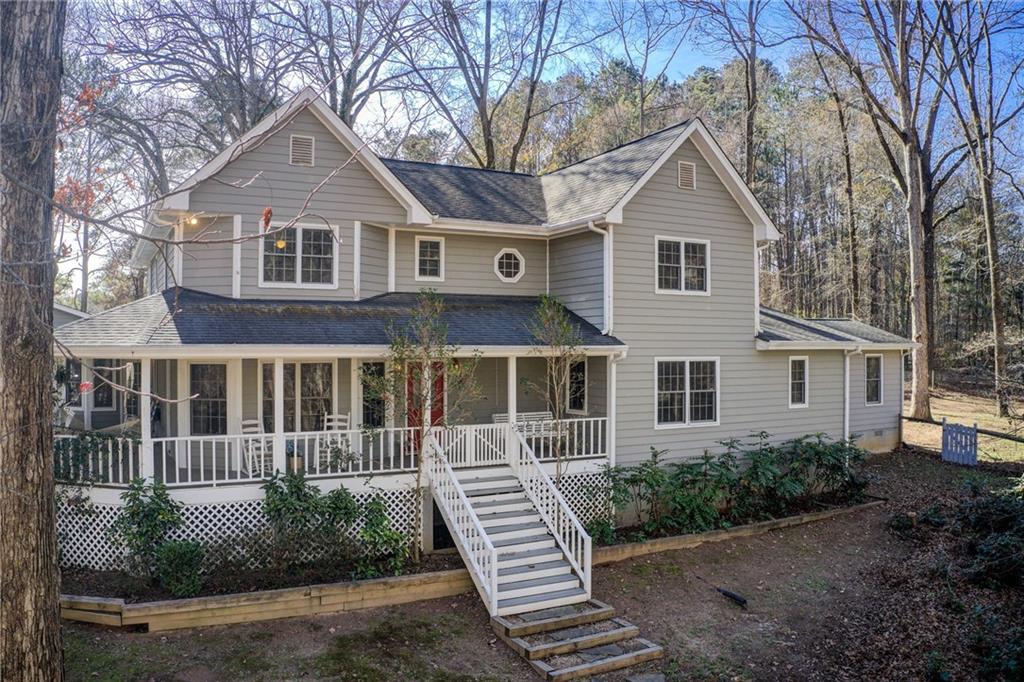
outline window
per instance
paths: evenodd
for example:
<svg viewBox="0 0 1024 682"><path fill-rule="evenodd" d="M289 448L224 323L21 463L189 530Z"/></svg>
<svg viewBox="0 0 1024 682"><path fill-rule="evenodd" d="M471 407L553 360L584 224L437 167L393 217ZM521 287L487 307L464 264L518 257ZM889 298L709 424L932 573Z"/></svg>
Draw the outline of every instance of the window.
<svg viewBox="0 0 1024 682"><path fill-rule="evenodd" d="M384 428L386 415L384 398L373 392L367 384L367 378L381 379L385 373L385 364L381 362L364 362L362 366L362 426L369 428Z"/></svg>
<svg viewBox="0 0 1024 682"><path fill-rule="evenodd" d="M808 407L808 358L805 356L795 356L789 358L789 372L790 376L789 383L790 396L789 401L789 407L794 408Z"/></svg>
<svg viewBox="0 0 1024 682"><path fill-rule="evenodd" d="M709 275L710 242L703 240L687 240L665 237L656 237L656 293L697 294L710 294Z"/></svg>
<svg viewBox="0 0 1024 682"><path fill-rule="evenodd" d="M415 240L416 254L416 268L415 279L421 281L444 281L444 238L430 238L417 236Z"/></svg>
<svg viewBox="0 0 1024 682"><path fill-rule="evenodd" d="M114 390L111 381L117 381L114 377L116 370L113 361L106 359L96 359L93 364L93 381L92 408L97 409L114 409Z"/></svg>
<svg viewBox="0 0 1024 682"><path fill-rule="evenodd" d="M587 410L587 363L585 359L572 363L569 369L566 406L567 411L571 413L585 414Z"/></svg>
<svg viewBox="0 0 1024 682"><path fill-rule="evenodd" d="M522 255L518 250L510 248L504 248L495 256L495 272L499 279L505 282L512 283L518 282L522 278L525 273L525 263Z"/></svg>
<svg viewBox="0 0 1024 682"><path fill-rule="evenodd" d="M285 362L283 366L283 388L284 432L307 431L317 431L323 429L323 417L333 412L333 362L317 362L303 363ZM261 370L261 408L264 431L269 433L275 431L274 410L274 363L264 363Z"/></svg>
<svg viewBox="0 0 1024 682"><path fill-rule="evenodd" d="M882 355L865 355L865 401L867 405L879 405L883 404L883 395L882 391L883 377Z"/></svg>
<svg viewBox="0 0 1024 682"><path fill-rule="evenodd" d="M190 364L190 388L191 430L191 435L221 435L227 433L227 411L226 364Z"/></svg>
<svg viewBox="0 0 1024 682"><path fill-rule="evenodd" d="M65 362L65 377L64 390L65 402L68 406L75 407L81 407L82 403L81 396L82 369L80 361L68 359Z"/></svg>
<svg viewBox="0 0 1024 682"><path fill-rule="evenodd" d="M656 360L656 428L710 424L718 424L718 374L719 362L717 358L670 358Z"/></svg>
<svg viewBox="0 0 1024 682"><path fill-rule="evenodd" d="M336 238L331 229L299 226L285 229L276 229L265 235L261 241L260 286L268 287L281 286L300 286L314 288L334 288L336 284Z"/></svg>

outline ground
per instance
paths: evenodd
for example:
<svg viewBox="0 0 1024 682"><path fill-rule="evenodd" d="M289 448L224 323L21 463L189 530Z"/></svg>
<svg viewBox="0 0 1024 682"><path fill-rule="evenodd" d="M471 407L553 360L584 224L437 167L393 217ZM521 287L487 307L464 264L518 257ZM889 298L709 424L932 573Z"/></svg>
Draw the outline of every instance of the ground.
<svg viewBox="0 0 1024 682"><path fill-rule="evenodd" d="M982 397L947 388L936 388L932 390L931 406L933 419L940 421L945 418L951 421L969 425L976 423L979 427L1024 437L1024 405L1016 403L1010 413L1017 418L997 417L991 397ZM979 438L979 459L993 461L1009 461L1024 462L1024 444L982 435ZM936 450L941 449L941 427L932 425L904 421L904 442ZM909 414L909 403L904 408L904 414Z"/></svg>
<svg viewBox="0 0 1024 682"><path fill-rule="evenodd" d="M664 673L668 679L895 679L925 676L928 670L970 668L972 657L965 631L975 606L998 612L1021 606L975 590L958 594L959 603L941 590L934 590L921 544L895 536L886 525L895 512L920 509L938 500L958 495L968 479L1005 477L1005 473L977 472L942 464L933 456L906 452L877 456L869 462L873 493L890 498L886 505L847 516L750 538L650 556L594 569L593 593L640 627L642 636L665 645L666 658L640 670ZM334 615L166 633L129 633L80 624L65 624L66 660L71 680L259 680L302 679L531 680L531 669L491 633L485 611L474 594L395 607ZM749 610L742 610L716 593L709 583L732 589L749 599Z"/></svg>

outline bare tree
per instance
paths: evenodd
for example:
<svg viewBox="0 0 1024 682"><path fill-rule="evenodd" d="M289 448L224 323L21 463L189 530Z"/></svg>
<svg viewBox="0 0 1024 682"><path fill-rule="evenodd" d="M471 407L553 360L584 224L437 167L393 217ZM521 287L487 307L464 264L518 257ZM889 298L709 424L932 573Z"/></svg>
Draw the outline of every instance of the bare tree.
<svg viewBox="0 0 1024 682"><path fill-rule="evenodd" d="M50 392L53 374L52 315L54 278L51 207L45 197L54 190L54 153L62 67L61 48L66 9L65 3L8 2L0 5L0 165L0 348L0 491L0 649L0 678L50 682L63 679L59 615L59 595L53 467L53 409ZM41 189L43 196L23 190L24 183Z"/></svg>

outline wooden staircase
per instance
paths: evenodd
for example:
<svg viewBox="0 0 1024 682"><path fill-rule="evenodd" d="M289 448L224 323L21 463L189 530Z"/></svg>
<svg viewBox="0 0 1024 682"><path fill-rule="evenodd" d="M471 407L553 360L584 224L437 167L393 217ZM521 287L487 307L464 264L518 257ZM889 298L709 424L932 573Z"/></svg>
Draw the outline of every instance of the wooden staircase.
<svg viewBox="0 0 1024 682"><path fill-rule="evenodd" d="M513 650L528 661L537 673L552 682L577 679L625 668L663 657L662 647L640 637L638 628L622 618L616 617L614 608L595 600L582 603L534 611L511 616L499 616L492 618L492 628Z"/></svg>

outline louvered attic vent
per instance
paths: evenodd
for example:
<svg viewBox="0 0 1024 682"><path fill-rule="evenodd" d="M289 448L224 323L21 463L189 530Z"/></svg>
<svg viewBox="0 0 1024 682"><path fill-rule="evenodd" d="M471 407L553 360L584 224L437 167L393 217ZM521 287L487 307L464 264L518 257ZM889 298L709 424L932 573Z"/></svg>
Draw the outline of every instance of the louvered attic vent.
<svg viewBox="0 0 1024 682"><path fill-rule="evenodd" d="M695 190L696 179L695 164L690 162L684 162L680 161L678 164L678 185L680 189Z"/></svg>
<svg viewBox="0 0 1024 682"><path fill-rule="evenodd" d="M310 136L292 135L290 138L290 165L314 166L314 138Z"/></svg>

